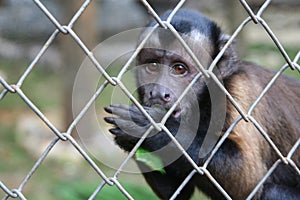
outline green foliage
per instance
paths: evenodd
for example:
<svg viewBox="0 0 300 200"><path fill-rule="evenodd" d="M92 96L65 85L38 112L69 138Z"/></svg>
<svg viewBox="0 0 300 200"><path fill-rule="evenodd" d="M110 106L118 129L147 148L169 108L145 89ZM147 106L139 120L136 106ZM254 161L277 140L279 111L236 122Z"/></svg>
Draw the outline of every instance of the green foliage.
<svg viewBox="0 0 300 200"><path fill-rule="evenodd" d="M16 145L16 140L15 127L6 124L0 123L1 131L0 129L0 134L1 138L0 143L1 148L0 149L0 156L1 160L0 165L0 171L3 172L20 169L19 168L20 165L25 162L29 162L29 163L33 161L33 159L29 160L28 159L29 155L27 153L23 148L18 145Z"/></svg>
<svg viewBox="0 0 300 200"><path fill-rule="evenodd" d="M166 173L164 169L163 163L159 157L148 151L142 148L138 148L135 155L137 161L139 161L143 163L149 167L153 170L158 171L163 174L165 174Z"/></svg>
<svg viewBox="0 0 300 200"><path fill-rule="evenodd" d="M256 44L251 44L246 51L247 55L246 54L245 60L247 60L255 63L265 67L273 69L277 72L285 63L286 65L286 61L283 56L280 52L278 48L273 44L264 44L258 43ZM300 49L289 47L285 47L285 51L292 61L298 52L299 50ZM300 80L300 76L299 72L295 70L288 69L283 73L285 74Z"/></svg>
<svg viewBox="0 0 300 200"><path fill-rule="evenodd" d="M58 199L71 200L71 199L75 200L84 199L88 199L89 195L93 192L93 187L91 187L91 185L79 183L80 182L72 181L74 182L69 182L58 184L54 187L54 194L57 198Z"/></svg>
<svg viewBox="0 0 300 200"><path fill-rule="evenodd" d="M46 109L56 107L60 104L62 89L57 89L61 87L61 82L59 78L59 75L52 71L47 70L41 66L37 66L33 70L25 80L21 88L25 94L32 101L41 109ZM30 63L19 61L9 62L0 60L0 70L4 75L6 81L10 84L17 84L19 79L25 71L27 66ZM18 109L27 107L26 105L17 94L12 94L8 93L2 101L1 99L0 108L10 109L14 108ZM0 86L0 91L2 89Z"/></svg>
<svg viewBox="0 0 300 200"><path fill-rule="evenodd" d="M98 185L95 183L85 183L73 181L74 182L61 183L56 185L54 189L54 193L56 197L56 199L71 200L75 200L88 199L94 191ZM135 184L127 182L123 183L122 181L122 185L126 190L126 191L136 199L145 199L146 196L148 198L146 199L151 199L153 200L158 199L151 190L147 187L143 186L139 186ZM105 185L98 194L96 198L96 199L107 200L125 200L127 199L116 186L109 186Z"/></svg>

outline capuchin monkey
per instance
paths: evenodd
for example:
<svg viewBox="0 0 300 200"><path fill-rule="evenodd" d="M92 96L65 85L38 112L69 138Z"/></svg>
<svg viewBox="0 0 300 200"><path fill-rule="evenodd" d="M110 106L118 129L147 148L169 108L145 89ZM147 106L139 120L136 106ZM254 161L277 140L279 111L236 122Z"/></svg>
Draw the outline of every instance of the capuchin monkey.
<svg viewBox="0 0 300 200"><path fill-rule="evenodd" d="M160 123L168 111L170 112L164 125L196 164L202 166L211 154L214 146L237 119L242 116L220 85L223 85L243 112L248 113L250 108L276 73L271 70L265 69L252 63L239 60L232 44L226 50L209 77L204 75L200 69L200 64L207 70L213 60L227 42L229 37L225 35L215 23L198 12L182 9L175 14L170 23L178 32L200 62L196 62L171 31L167 29L157 28L149 38L137 57L136 77L138 88L138 96L141 104L155 122ZM233 199L245 199L265 176L270 168L280 157L258 129L264 130L277 147L283 156L287 156L300 137L300 82L282 74L263 97L250 114L254 118L256 123L242 119L234 127L219 149L208 163L207 169L211 175L228 194ZM165 128L159 131L154 128L139 147L153 153L160 158L164 165L164 172L157 170L152 170L150 166L143 162L136 160L147 182L160 199L170 198L194 168L192 164L178 147ZM116 143L127 152L131 151L138 141L152 125L149 120L136 106L120 105L111 105L104 109L115 116L105 118L106 122L115 126L109 131L114 135ZM300 175L292 165L281 162L255 194L254 199L280 199L293 200L300 199ZM205 174L196 173L177 195L176 199L189 199L192 195L196 187L212 199L225 199L223 195ZM299 146L291 157L298 170L300 165ZM153 22L139 35L141 42L157 23ZM193 81L195 82L181 99L182 94ZM162 20L167 20L171 11L162 16ZM169 111L176 102L176 108Z"/></svg>

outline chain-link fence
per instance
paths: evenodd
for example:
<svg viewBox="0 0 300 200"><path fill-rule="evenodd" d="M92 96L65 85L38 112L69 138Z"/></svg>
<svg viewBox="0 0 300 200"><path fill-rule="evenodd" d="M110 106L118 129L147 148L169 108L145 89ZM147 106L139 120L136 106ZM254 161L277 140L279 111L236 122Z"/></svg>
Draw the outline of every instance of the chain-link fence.
<svg viewBox="0 0 300 200"><path fill-rule="evenodd" d="M194 169L185 179L174 193L171 199L175 199L180 192L196 173L206 177L227 199L232 199L223 187L211 174L207 167L224 142L229 136L232 130L242 121L252 123L269 144L278 156L278 160L272 164L268 171L249 195L247 199L253 198L260 188L281 163L291 166L299 176L300 171L292 157L299 148L300 142L300 137L295 143L286 155L283 154L269 136L267 132L252 115L252 112L260 103L269 90L286 69L291 68L296 73L300 73L300 67L298 63L300 58L300 50L294 58L291 58L262 15L272 1L266 0L256 13L253 11L245 0L235 1L242 4L248 16L236 29L230 38L208 68L202 67L201 63L185 41L170 23L171 17L167 21L162 20L151 6L146 0L140 0L145 8L145 12L149 13L158 24L154 28L161 27L170 30L198 66L200 71L196 78L191 83L173 107L170 109L161 122L156 123L144 109L142 105L135 99L127 88L122 79L125 72L126 72L153 32L149 32L137 47L122 68L116 77L112 77L101 64L101 60L98 60L89 48L85 44L74 30L73 27L92 1L86 0L67 25L61 24L54 14L52 14L42 2L38 0L33 0L36 5L48 18L55 25L56 29L52 34L23 74L18 80L16 84L11 84L10 81L0 77L0 81L3 88L0 95L0 100L4 99L8 93L14 94L15 98L21 98L36 115L54 133L54 138L47 148L22 181L18 188L11 189L5 182L0 181L0 186L6 195L3 199L15 198L26 199L26 194L23 193L23 189L34 173L38 171L41 165L52 149L56 148L59 141L68 142L77 150L90 166L99 176L103 181L91 195L89 199L95 199L104 186L116 186L124 195L127 199L135 199L119 181L119 175L145 139L152 129L164 130L167 134ZM75 118L66 131L61 131L51 122L22 89L23 82L29 77L37 64L51 45L57 38L59 34L67 35L73 39L81 50L85 53L88 59L99 72L99 76L101 75L105 77L105 82L101 85ZM149 120L152 125L144 134L112 176L108 176L103 170L92 158L85 150L77 140L75 140L71 133L85 115L89 109L97 99L102 97L104 91L108 85L120 88L124 93L142 112ZM195 162L167 128L165 122L175 109L175 107L201 75L216 82L221 89L240 115L229 127L215 145L209 156L203 165L199 166ZM286 62L269 82L259 96L253 103L249 110L244 110L235 99L219 81L214 74L213 70L224 54L226 50L245 27L248 23L252 22L264 29L266 34L270 36L274 43ZM185 0L181 0L172 10L170 16L173 16L185 4Z"/></svg>

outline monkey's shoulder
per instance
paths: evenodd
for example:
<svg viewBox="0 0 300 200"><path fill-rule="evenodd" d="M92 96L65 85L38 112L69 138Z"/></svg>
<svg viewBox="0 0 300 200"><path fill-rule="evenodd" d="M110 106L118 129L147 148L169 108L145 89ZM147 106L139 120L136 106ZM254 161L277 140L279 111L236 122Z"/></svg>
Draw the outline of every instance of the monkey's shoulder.
<svg viewBox="0 0 300 200"><path fill-rule="evenodd" d="M279 70L275 70L270 68L260 66L251 62L245 61L238 61L236 64L236 68L234 72L229 79L231 83L239 86L241 82L242 84L243 82L244 86L243 88L249 87L252 91L253 92L257 91L262 92L258 89L264 88L274 79ZM280 74L278 78L276 78L276 81L272 84L274 89L285 90L296 90L294 91L299 97L300 95L300 81L296 79L285 74Z"/></svg>

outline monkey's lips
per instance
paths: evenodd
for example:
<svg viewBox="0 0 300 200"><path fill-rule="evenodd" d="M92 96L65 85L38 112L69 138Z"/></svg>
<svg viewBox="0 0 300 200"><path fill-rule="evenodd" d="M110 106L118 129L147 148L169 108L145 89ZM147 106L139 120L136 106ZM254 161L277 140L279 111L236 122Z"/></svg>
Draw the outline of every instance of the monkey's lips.
<svg viewBox="0 0 300 200"><path fill-rule="evenodd" d="M151 105L147 105L153 108L155 108L163 110L166 112L167 112L171 109L172 105L163 105L160 103L158 103L154 102L156 103L151 102ZM182 112L182 110L178 107L177 106L173 112L172 112L170 116L174 117L175 118L179 118L181 116Z"/></svg>
<svg viewBox="0 0 300 200"><path fill-rule="evenodd" d="M176 109L172 112L172 116L175 118L179 118L181 114L181 109Z"/></svg>

